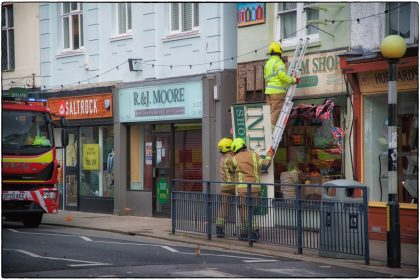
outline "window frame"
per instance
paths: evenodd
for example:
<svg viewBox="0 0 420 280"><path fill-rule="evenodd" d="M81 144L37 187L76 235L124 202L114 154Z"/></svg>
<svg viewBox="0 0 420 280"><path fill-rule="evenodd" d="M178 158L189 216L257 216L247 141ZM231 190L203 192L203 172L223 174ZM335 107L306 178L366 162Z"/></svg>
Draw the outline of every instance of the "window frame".
<svg viewBox="0 0 420 280"><path fill-rule="evenodd" d="M72 51L79 50L84 48L83 19L83 3L77 2L62 2L61 5L61 16L62 38L62 47L64 52L68 51ZM73 40L73 35L74 31L72 18L75 16L79 17L78 18L78 25L79 47L75 48ZM64 22L67 17L68 21L68 47L65 46L65 35L66 35ZM64 7L65 4L69 4L69 12L65 14ZM76 4L77 9L72 9L72 5Z"/></svg>
<svg viewBox="0 0 420 280"><path fill-rule="evenodd" d="M4 30L6 33L6 37L2 36L2 50L3 48L3 40L6 40L6 44L7 52L6 65L3 64L3 59L2 62L2 66L1 64L2 71L11 71L15 70L16 66L15 54L14 33L14 14L13 5L6 5L2 7L2 34ZM9 18L9 11L11 11L12 18L10 22ZM3 8L5 12L5 15L3 19L3 16ZM11 43L11 40L10 35L12 35L13 39ZM4 19L5 24L3 27L3 20ZM11 22L11 26L9 25Z"/></svg>
<svg viewBox="0 0 420 280"><path fill-rule="evenodd" d="M308 37L312 43L320 40L319 33L311 34L307 34L307 29L301 29L307 25L307 10L310 9L307 5L315 4L310 2L295 2L297 8L284 11L280 11L279 8L280 3L276 3L275 12L276 24L275 33L276 31L275 37L277 41L281 40L284 47L297 45L299 38ZM293 12L297 13L296 14L296 29L297 33L293 37L285 38L281 32L282 27L281 26L281 14L288 14Z"/></svg>
<svg viewBox="0 0 420 280"><path fill-rule="evenodd" d="M115 32L116 36L121 36L129 34L132 34L133 27L132 14L132 7L131 2L117 2L119 3L115 3L115 24L116 28ZM125 32L121 33L120 32L120 16L119 9L120 5L125 5L127 16L126 14L125 25Z"/></svg>
<svg viewBox="0 0 420 280"><path fill-rule="evenodd" d="M181 3L169 3L169 32L171 35L174 34L179 34L186 33L195 32L199 30L199 3L191 2L183 2ZM191 30L183 30L184 28L183 24L184 20L183 8L185 4L191 4ZM173 8L172 4L177 4L178 6L178 29L173 30L172 20L173 18Z"/></svg>
<svg viewBox="0 0 420 280"><path fill-rule="evenodd" d="M418 32L418 14L417 10L416 3L406 2L397 2L398 6L400 6L405 3L410 3L410 21L409 26L410 30L410 34L409 38L404 38L406 42L411 44L415 43L416 39L416 36ZM390 32L390 24L389 26L390 16L388 12L385 18L384 31L385 36L391 35ZM389 10L390 8L390 4L396 3L394 2L388 2L386 3L385 4L385 9ZM399 7L398 9L395 10L399 10ZM399 34L399 29L398 32Z"/></svg>

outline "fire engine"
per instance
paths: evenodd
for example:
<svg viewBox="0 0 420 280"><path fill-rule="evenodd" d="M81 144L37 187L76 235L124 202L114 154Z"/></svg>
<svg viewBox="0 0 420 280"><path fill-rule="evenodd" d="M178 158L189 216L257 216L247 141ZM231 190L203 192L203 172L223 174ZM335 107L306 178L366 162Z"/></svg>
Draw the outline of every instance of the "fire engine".
<svg viewBox="0 0 420 280"><path fill-rule="evenodd" d="M58 126L53 121L49 109L44 106L45 99L29 98L27 94L21 92L16 94L2 95L2 213L2 217L11 221L21 221L27 227L38 227L41 222L44 213L57 213L59 205L58 174L59 163L56 156L57 150L54 138L53 127ZM60 118L60 124L62 128L61 137L63 149L68 143L67 120Z"/></svg>

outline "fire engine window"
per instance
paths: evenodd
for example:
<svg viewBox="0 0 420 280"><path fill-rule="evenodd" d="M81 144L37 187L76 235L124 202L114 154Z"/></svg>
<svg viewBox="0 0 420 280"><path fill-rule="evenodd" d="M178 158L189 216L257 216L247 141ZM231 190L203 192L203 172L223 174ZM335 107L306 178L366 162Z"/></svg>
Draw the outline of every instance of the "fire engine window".
<svg viewBox="0 0 420 280"><path fill-rule="evenodd" d="M82 127L80 130L80 141L81 145L80 154L81 161L80 182L80 196L107 197L113 197L114 193L114 149L113 126L108 127Z"/></svg>
<svg viewBox="0 0 420 280"><path fill-rule="evenodd" d="M30 148L43 148L53 146L51 135L52 131L51 126L47 123L45 114L40 112L36 112L14 111L4 110L2 114L2 143L4 148L14 148L18 147L24 150Z"/></svg>

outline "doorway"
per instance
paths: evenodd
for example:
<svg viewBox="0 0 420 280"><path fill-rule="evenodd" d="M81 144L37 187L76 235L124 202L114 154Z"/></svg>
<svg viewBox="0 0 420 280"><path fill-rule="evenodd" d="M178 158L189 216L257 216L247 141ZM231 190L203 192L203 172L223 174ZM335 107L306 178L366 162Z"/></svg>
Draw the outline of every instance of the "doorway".
<svg viewBox="0 0 420 280"><path fill-rule="evenodd" d="M153 202L154 216L170 217L171 207L171 201L170 197L171 191L171 144L171 134L168 132L155 132L153 136L153 146L155 151L153 161L153 175L154 181L153 186Z"/></svg>
<svg viewBox="0 0 420 280"><path fill-rule="evenodd" d="M68 128L69 138L69 143L66 149L65 168L65 172L64 205L64 209L69 210L78 210L78 172L79 168L78 147L78 137L77 128Z"/></svg>

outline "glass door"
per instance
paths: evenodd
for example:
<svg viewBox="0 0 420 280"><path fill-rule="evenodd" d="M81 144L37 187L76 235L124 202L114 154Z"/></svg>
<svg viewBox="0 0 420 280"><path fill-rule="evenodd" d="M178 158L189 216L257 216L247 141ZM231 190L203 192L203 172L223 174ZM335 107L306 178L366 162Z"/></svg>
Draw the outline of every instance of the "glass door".
<svg viewBox="0 0 420 280"><path fill-rule="evenodd" d="M153 190L154 206L154 216L161 216L170 217L170 207L171 203L170 198L170 192L171 180L170 176L171 166L171 153L170 149L171 145L170 142L171 138L169 133L158 132L154 134L153 141L154 149L153 170L154 186Z"/></svg>
<svg viewBox="0 0 420 280"><path fill-rule="evenodd" d="M69 128L69 143L66 149L65 168L65 172L64 205L64 209L71 210L77 210L78 204L78 169L79 165L78 154L78 137L77 128Z"/></svg>

